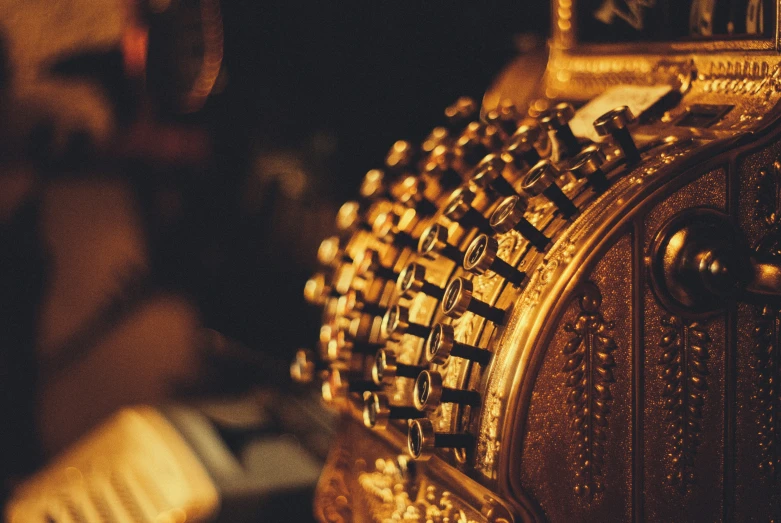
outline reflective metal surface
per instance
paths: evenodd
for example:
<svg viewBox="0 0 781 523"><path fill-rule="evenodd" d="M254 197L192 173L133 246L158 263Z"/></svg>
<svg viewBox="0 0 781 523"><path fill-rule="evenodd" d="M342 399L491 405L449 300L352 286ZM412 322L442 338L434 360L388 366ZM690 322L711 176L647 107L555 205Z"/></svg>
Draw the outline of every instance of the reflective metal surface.
<svg viewBox="0 0 781 523"><path fill-rule="evenodd" d="M513 63L486 96L480 120L465 100L446 110L445 123L454 140L424 151L404 172L423 181L417 188L437 212L422 212L395 196L393 178L384 177L389 193L357 202L354 223L394 222L384 238L358 227L342 228L340 247L351 261L373 248L381 270L397 274L412 261L425 270L425 282L445 292L416 292L420 285L397 286L368 274L347 280L346 289L361 289L368 300L390 308L380 328L369 335L401 364L426 367L417 378L400 376L383 387L390 404L418 407L419 416L363 427L363 397L350 393L334 404L344 415L343 434L325 470L316 499L317 516L324 521L377 521L415 519L437 521L778 521L781 517L781 410L778 282L781 185L781 127L778 121L780 59L769 37L658 42L644 51L631 42L578 44L575 23L578 2L554 0L554 35L544 77L530 79ZM427 166L432 160L461 177L460 187L442 182ZM356 379L364 380L373 358L361 355L346 362ZM341 332L353 319L331 315L325 298L324 323ZM517 83L538 82L533 97L514 96L529 89L507 89L513 77ZM340 270L328 269L330 279L317 288L330 289ZM408 474L410 458L422 461Z"/></svg>

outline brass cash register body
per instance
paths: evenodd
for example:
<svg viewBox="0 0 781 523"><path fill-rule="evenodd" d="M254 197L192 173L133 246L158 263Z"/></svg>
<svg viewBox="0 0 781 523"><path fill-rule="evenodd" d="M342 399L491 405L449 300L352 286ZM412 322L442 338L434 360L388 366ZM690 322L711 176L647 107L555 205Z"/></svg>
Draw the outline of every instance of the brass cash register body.
<svg viewBox="0 0 781 523"><path fill-rule="evenodd" d="M340 209L337 236L324 242L319 254L324 269L307 284L306 297L323 306L324 327L316 354L299 353L293 370L322 378L325 399L345 414L343 426L320 481L314 505L322 521L781 521L781 276L781 147L778 6L747 1L746 19L733 17L721 28L720 14L694 4L680 25L666 23L658 8L682 9L676 2L553 0L553 30L545 72L531 90L534 56L511 64L486 96L479 116L465 99L446 110L446 122L421 145L395 144L382 171L368 173L359 200ZM629 108L606 115L595 129L590 123L621 105Z"/></svg>

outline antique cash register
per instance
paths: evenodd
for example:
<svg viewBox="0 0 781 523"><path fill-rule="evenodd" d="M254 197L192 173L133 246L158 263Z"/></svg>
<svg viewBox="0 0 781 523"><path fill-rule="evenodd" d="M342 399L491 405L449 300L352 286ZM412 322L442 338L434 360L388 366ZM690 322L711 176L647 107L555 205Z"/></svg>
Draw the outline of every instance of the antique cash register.
<svg viewBox="0 0 781 523"><path fill-rule="evenodd" d="M509 66L479 104L464 98L445 110L442 122L422 143L395 142L382 167L366 174L357 199L341 206L333 236L324 240L317 254L323 268L306 284L305 298L322 308L322 326L315 350L299 352L290 368L297 379L322 382L323 399L343 414L340 434L321 477L315 501L316 516L322 521L551 522L594 521L781 521L781 161L779 4L768 0L552 0L553 24L546 65L534 74L539 57L524 57Z"/></svg>

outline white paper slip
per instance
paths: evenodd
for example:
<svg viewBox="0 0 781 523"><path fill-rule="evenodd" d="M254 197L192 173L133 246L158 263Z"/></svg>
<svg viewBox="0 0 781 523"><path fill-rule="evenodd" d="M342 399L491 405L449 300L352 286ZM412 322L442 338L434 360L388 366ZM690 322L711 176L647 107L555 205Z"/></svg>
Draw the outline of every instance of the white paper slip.
<svg viewBox="0 0 781 523"><path fill-rule="evenodd" d="M578 110L570 122L570 126L574 134L579 137L587 138L597 142L600 138L593 126L593 122L601 116L611 110L624 105L628 106L635 117L639 117L674 89L668 85L649 86L619 85L610 88L590 101Z"/></svg>

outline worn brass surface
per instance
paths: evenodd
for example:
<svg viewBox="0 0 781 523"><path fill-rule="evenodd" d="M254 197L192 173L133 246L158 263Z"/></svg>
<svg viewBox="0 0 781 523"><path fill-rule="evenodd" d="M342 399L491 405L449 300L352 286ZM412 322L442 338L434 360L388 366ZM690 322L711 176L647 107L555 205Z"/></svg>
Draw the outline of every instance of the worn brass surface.
<svg viewBox="0 0 781 523"><path fill-rule="evenodd" d="M444 213L454 189L439 184L434 171L419 168L427 197L439 210L429 217L397 201L366 198L360 202L360 215L367 224L384 212L396 213L414 238L435 222L448 232L446 242L463 253L479 234L488 234L498 245L492 256L527 274L519 287L484 266L471 273L450 258L383 241L356 227L339 238L342 250L353 257L368 247L379 251L384 266L399 271L412 260L425 268L425 281L443 289L457 277L472 281L473 298L505 312L504 322L491 322L466 310L455 320L441 313L440 298L412 292L397 297L392 290L370 298L386 307L398 303L407 308L410 322L427 326L450 324L455 341L492 352L487 365L460 357L426 360L424 339L406 334L384 342L402 364L423 365L442 376L442 387L477 391L480 405L442 403L433 411L418 414L430 420L434 435L472 433L475 445L435 449L433 459L417 463L414 474L402 480L395 457L406 454L408 423L391 420L384 431L363 429L357 394L336 406L344 411L344 430L324 473L317 496L317 516L324 521L430 520L435 521L781 521L781 310L772 295L781 247L781 123L779 117L781 62L776 39L708 41L661 44L579 45L573 21L576 0L553 0L554 26L547 69L541 79L530 79L516 61L484 99L485 122L465 127L470 139L441 142L463 180L459 191L473 191L476 197L449 218ZM654 247L670 223L687 219L694 208L722 215L745 244L747 259L755 260L753 277L766 291L766 301L756 289L708 297L707 311L669 302L652 276L665 269L664 254ZM539 191L523 192L530 164L523 162L501 115L524 115L515 126L530 125L560 102L612 104L604 112L627 104L637 120L627 126L641 160L627 162L621 150L630 147L625 135L597 139L597 132L575 133L600 164L570 174L572 152L555 143L561 126L579 117L559 119L549 137L540 134L534 143L549 176L578 210L568 219ZM469 158L458 144L473 146L481 136L486 151L507 160L502 175L528 202L522 217L551 241L532 244L515 229L499 225L492 234L479 219L460 220L470 208L489 219L509 190L469 182L479 161ZM398 378L385 389L391 405L412 406L414 378ZM372 278L349 283L369 295ZM637 102L638 93L656 97L650 105ZM501 111L501 100L509 100L516 109ZM359 373L367 364L352 362Z"/></svg>

